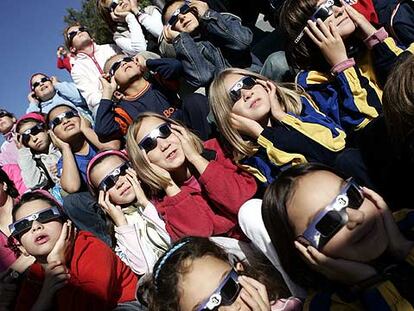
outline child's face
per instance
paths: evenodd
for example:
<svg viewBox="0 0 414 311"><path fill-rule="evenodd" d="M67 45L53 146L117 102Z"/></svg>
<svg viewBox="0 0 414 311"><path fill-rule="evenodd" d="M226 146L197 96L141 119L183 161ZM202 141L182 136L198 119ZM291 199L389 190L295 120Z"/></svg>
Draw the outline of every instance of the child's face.
<svg viewBox="0 0 414 311"><path fill-rule="evenodd" d="M350 17L349 16L344 6L338 6L334 5L332 8L333 12L333 14L328 17L324 22L329 28L329 22L333 21L333 25L337 27L339 33L342 38L345 39L351 35L355 30L356 28L354 23ZM317 1L317 7L318 7L323 4L326 3L326 0L321 0Z"/></svg>
<svg viewBox="0 0 414 311"><path fill-rule="evenodd" d="M60 235L62 228L62 223L57 220L53 220L46 223L41 223L35 220L34 220L30 229L30 230L22 234L20 238L20 242L30 255L32 255L37 258L45 258L51 251L55 245ZM39 199L24 204L16 211L16 221L24 218L38 212L51 207L47 202Z"/></svg>
<svg viewBox="0 0 414 311"><path fill-rule="evenodd" d="M120 205L129 204L136 200L136 196L131 184L127 179L126 175L120 175L115 185L106 191L109 193L110 200L114 204ZM99 185L104 179L106 177L116 169L126 162L116 155L107 157L102 161L94 166L91 172L91 176L90 176L93 186L97 189Z"/></svg>
<svg viewBox="0 0 414 311"><path fill-rule="evenodd" d="M121 62L118 68L114 73L114 78L118 85L122 88L127 87L131 83L137 79L143 76L144 72L143 66L139 63L137 59L132 59L132 61L123 61L124 55L119 55L114 57L108 62L107 67L110 68L117 62Z"/></svg>
<svg viewBox="0 0 414 311"><path fill-rule="evenodd" d="M4 117L0 117L0 132L1 134L5 134L9 132L12 128L14 124L16 121L16 119L9 116L2 116Z"/></svg>
<svg viewBox="0 0 414 311"><path fill-rule="evenodd" d="M160 137L156 138L156 147L146 153L150 162L168 171L168 172L172 172L181 167L185 162L185 155L180 141L177 136L173 132L169 136L164 138ZM161 125L166 123L164 120L153 117L147 117L142 120L136 139L138 143L141 143L144 137L146 137L154 130Z"/></svg>
<svg viewBox="0 0 414 311"><path fill-rule="evenodd" d="M270 109L270 100L269 95L265 88L261 84L257 83L250 89L241 88L240 93L240 98L233 104L232 112L236 114L250 119L259 122L269 115ZM225 86L228 93L230 93L231 88L239 81L245 76L237 74L231 74L226 77L224 81Z"/></svg>
<svg viewBox="0 0 414 311"><path fill-rule="evenodd" d="M73 36L71 42L71 51L74 52L92 43L92 39L87 31L79 31L79 28L83 26L73 26L68 29L67 34L69 34L73 32Z"/></svg>
<svg viewBox="0 0 414 311"><path fill-rule="evenodd" d="M348 222L322 247L321 252L331 257L344 259L361 262L366 262L374 259L380 256L385 250L388 244L388 240L380 210L373 202L366 198L358 209L345 209L348 216ZM308 174L300 178L297 182L294 190L290 199L287 203L287 214L294 230L295 236L301 235L312 221L316 214L332 202L336 197L345 183L343 179L332 173L327 171L317 171Z"/></svg>
<svg viewBox="0 0 414 311"><path fill-rule="evenodd" d="M64 118L59 125L55 126L53 129L54 134L59 138L65 142L69 142L72 138L81 133L80 122L81 121L79 116L75 116L71 118ZM68 107L62 106L56 108L51 111L49 117L49 121L51 121L61 114L72 110Z"/></svg>
<svg viewBox="0 0 414 311"><path fill-rule="evenodd" d="M25 145L33 151L37 152L38 153L47 153L50 143L50 139L48 134L47 133L46 129L38 133L26 135L28 137L29 137L27 142ZM34 127L40 123L37 122L32 121L34 122L29 122L24 124L20 126L19 133L19 134L23 134L26 131L33 128Z"/></svg>
<svg viewBox="0 0 414 311"><path fill-rule="evenodd" d="M190 11L184 14L180 14L179 13L177 22L172 27L172 29L181 32L191 33L199 26L199 22L195 15ZM184 1L180 2L177 2L171 5L167 10L165 14L165 20L167 20L168 21L176 10L181 8L181 7L184 3Z"/></svg>
<svg viewBox="0 0 414 311"><path fill-rule="evenodd" d="M36 96L42 100L43 101L49 100L51 98L55 95L55 89L51 81L49 80L42 82L43 77L44 78L48 78L43 75L39 74L34 76L33 76L31 80L31 83L32 87L35 83L37 85L36 86L33 90Z"/></svg>
<svg viewBox="0 0 414 311"><path fill-rule="evenodd" d="M188 311L197 310L196 306L198 306L211 296L218 287L225 276L229 273L232 268L229 263L220 259L210 256L205 256L191 261L191 266L185 274L180 278L179 285L181 296L179 302L181 311ZM231 310L251 310L244 302L241 298L239 294L235 301L230 306L221 306L217 309L220 311Z"/></svg>

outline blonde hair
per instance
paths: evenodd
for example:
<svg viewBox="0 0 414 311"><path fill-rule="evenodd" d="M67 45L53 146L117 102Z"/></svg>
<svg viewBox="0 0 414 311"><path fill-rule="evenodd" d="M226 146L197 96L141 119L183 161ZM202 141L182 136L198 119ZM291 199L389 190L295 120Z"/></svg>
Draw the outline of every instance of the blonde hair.
<svg viewBox="0 0 414 311"><path fill-rule="evenodd" d="M159 176L146 159L144 153L138 145L139 143L136 138L142 123L145 118L156 118L175 125L183 126L188 132L188 134L192 143L198 152L201 153L203 149L203 145L201 139L196 135L190 131L182 124L174 120L152 112L146 112L139 115L128 129L127 136L127 148L128 154L134 168L137 173L139 179L148 186L150 192L154 195L156 194L169 185L169 180L163 176Z"/></svg>
<svg viewBox="0 0 414 311"><path fill-rule="evenodd" d="M256 79L267 81L271 81L276 87L276 96L281 106L285 112L290 112L296 114L300 114L302 107L300 96L306 93L294 83L279 85L265 77L247 70L235 68L228 68L220 73L213 81L210 87L209 94L209 103L220 131L224 137L233 148L233 152L234 160L239 160L247 156L253 155L258 147L256 143L243 138L239 132L231 126L230 117L234 103L229 94L224 82L229 75L236 74L244 76L249 76Z"/></svg>

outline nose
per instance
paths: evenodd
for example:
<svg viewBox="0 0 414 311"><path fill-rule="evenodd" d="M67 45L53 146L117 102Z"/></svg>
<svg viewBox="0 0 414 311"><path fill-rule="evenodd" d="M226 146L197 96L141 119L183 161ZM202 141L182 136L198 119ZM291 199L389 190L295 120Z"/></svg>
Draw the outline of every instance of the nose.
<svg viewBox="0 0 414 311"><path fill-rule="evenodd" d="M359 225L363 223L365 218L365 214L361 211L356 209L348 208L347 207L346 212L348 216L347 228L351 230L352 230L358 226Z"/></svg>
<svg viewBox="0 0 414 311"><path fill-rule="evenodd" d="M35 220L34 220L32 224L31 231L34 232L38 230L44 229L43 228L43 224Z"/></svg>
<svg viewBox="0 0 414 311"><path fill-rule="evenodd" d="M157 138L157 145L160 149L162 152L168 149L168 148L171 144L170 143L168 140L169 139L161 138Z"/></svg>
<svg viewBox="0 0 414 311"><path fill-rule="evenodd" d="M36 143L38 139L37 135L30 134L30 137L33 142Z"/></svg>
<svg viewBox="0 0 414 311"><path fill-rule="evenodd" d="M241 92L242 97L244 101L246 101L250 98L251 98L253 94L253 90L251 89L242 89Z"/></svg>
<svg viewBox="0 0 414 311"><path fill-rule="evenodd" d="M342 15L343 11L345 10L344 6L338 6L334 5L332 8L335 17Z"/></svg>

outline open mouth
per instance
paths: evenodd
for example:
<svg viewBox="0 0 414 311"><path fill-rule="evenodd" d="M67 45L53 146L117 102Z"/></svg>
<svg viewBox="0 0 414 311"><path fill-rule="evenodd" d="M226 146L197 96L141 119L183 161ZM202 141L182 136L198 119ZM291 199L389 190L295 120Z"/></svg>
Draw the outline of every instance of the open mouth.
<svg viewBox="0 0 414 311"><path fill-rule="evenodd" d="M166 160L171 160L175 158L177 151L176 149L174 150L169 153L168 154L166 158L168 159Z"/></svg>
<svg viewBox="0 0 414 311"><path fill-rule="evenodd" d="M41 235L39 236L35 239L35 243L39 245L41 245L47 243L49 240L50 239L48 235Z"/></svg>

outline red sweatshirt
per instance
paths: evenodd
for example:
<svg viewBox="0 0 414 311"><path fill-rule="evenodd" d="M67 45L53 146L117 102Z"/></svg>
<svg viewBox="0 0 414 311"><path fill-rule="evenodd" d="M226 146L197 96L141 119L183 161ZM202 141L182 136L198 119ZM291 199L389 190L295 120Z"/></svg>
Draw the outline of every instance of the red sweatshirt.
<svg viewBox="0 0 414 311"><path fill-rule="evenodd" d="M257 187L254 177L240 169L231 159L225 156L221 147L215 138L204 143L204 148L216 151L216 159L211 161L201 176L197 179L193 176L180 187L181 191L176 195L171 197L165 196L155 203L156 207L166 224L166 229L173 241L186 236L198 236L207 237L219 235L239 239L244 237L237 223L237 215L240 208L243 203L255 195Z"/></svg>
<svg viewBox="0 0 414 311"><path fill-rule="evenodd" d="M75 242L73 255L71 260L68 264L70 271L70 276L69 283L55 294L55 305L51 308L54 310L83 310L87 311L98 310L112 310L118 303L135 300L135 296L137 281L137 277L113 252L108 246L90 233L85 231L80 231L77 236ZM40 264L36 263L31 266L27 277L22 286L17 302L16 310L29 310L34 304L41 290L44 278L44 272L43 268Z"/></svg>
<svg viewBox="0 0 414 311"><path fill-rule="evenodd" d="M375 25L379 23L377 13L375 10L375 8L372 0L358 0L357 4L352 5L355 9L367 18L367 20Z"/></svg>

